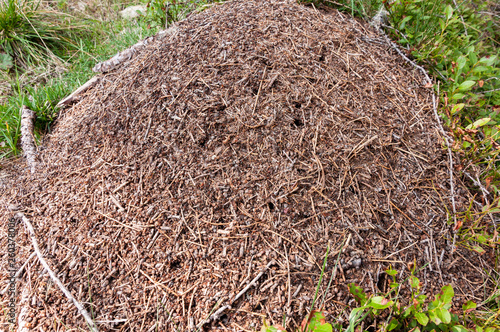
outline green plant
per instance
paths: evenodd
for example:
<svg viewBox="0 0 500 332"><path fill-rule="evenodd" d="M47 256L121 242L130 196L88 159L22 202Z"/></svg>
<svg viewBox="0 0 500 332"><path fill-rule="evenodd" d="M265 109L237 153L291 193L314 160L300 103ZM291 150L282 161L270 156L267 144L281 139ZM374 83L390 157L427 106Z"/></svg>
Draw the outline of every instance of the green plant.
<svg viewBox="0 0 500 332"><path fill-rule="evenodd" d="M461 240L458 244L475 251L481 254L486 252L483 247L489 247L494 249L499 245L498 237L492 224L492 217L500 212L500 197L496 197L493 202L487 204L479 211L473 211L471 202L469 208L464 212L458 213L457 224L454 229L457 230Z"/></svg>
<svg viewBox="0 0 500 332"><path fill-rule="evenodd" d="M442 117L455 136L455 144L452 148L474 164L483 166L482 179L488 179L496 194L500 176L498 169L500 165L499 157L500 91L500 62L498 49L500 37L500 31L494 21L483 14L487 9L488 3L467 1L456 7L452 1L424 1L420 0L404 1L398 0L391 4L386 3L392 28L387 31L403 46L407 48L416 61L426 66L439 82L435 87L440 96Z"/></svg>
<svg viewBox="0 0 500 332"><path fill-rule="evenodd" d="M147 7L147 11L144 20L148 23L150 27L156 27L165 28L172 23L183 19L192 11L201 9L206 5L215 2L214 0L188 0L184 1L172 0L149 0Z"/></svg>
<svg viewBox="0 0 500 332"><path fill-rule="evenodd" d="M463 310L460 317L457 313L452 312L451 309L453 303L454 291L451 285L447 285L443 286L440 293L435 296L433 301L427 302L427 296L421 293L421 282L414 274L415 270L413 270L409 278L404 280L409 282L411 294L406 304L400 296L399 291L401 284L397 282L396 277L397 271L390 269L385 271L392 279L389 292L383 296L374 296L368 297L361 288L353 284L350 285L350 291L353 295L360 306L352 310L349 320L349 326L348 331L353 331L356 326L368 316L373 317L381 317L382 312L388 315L378 328L384 331L390 331L394 330L401 331L451 331L455 332L470 331L467 327L472 313L477 307L476 303L469 301L463 305ZM477 329L479 326L473 326Z"/></svg>
<svg viewBox="0 0 500 332"><path fill-rule="evenodd" d="M446 130L453 139L452 150L461 156L461 162L454 165L458 171L462 171L468 182L469 173L477 174L477 179L473 179L470 188L473 194L469 206L458 206L457 222L454 230L460 236L456 243L482 254L488 246L494 250L496 261L500 259L498 252L499 237L494 218L498 211L500 192L500 32L498 5L495 1L464 0L460 1L448 0L441 1L411 0L298 0L301 2L332 6L370 21L381 8L387 13L387 19L382 26L386 34L398 43L403 52L412 60L427 70L433 76L435 84L431 85L438 97L438 111L444 122ZM474 202L482 201L483 207L478 209ZM485 311L483 315L488 316L491 312Z"/></svg>

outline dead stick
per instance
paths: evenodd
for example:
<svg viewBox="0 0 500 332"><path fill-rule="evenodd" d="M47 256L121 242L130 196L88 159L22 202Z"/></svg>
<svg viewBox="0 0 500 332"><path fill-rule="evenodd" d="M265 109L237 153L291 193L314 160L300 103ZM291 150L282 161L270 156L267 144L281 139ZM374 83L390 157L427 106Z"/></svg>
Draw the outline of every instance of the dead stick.
<svg viewBox="0 0 500 332"><path fill-rule="evenodd" d="M78 88L72 93L68 96L61 100L57 105L57 107L63 107L70 104L74 101L77 100L79 95L87 90L96 84L100 79L99 77L95 76Z"/></svg>
<svg viewBox="0 0 500 332"><path fill-rule="evenodd" d="M225 310L230 309L233 304L242 296L247 292L249 288L255 285L255 284L262 276L272 265L276 264L276 262L273 258L259 273L247 286L236 295L232 301L230 301L230 304L224 306L219 309L207 320L201 325L203 325L206 323L220 319L220 318Z"/></svg>
<svg viewBox="0 0 500 332"><path fill-rule="evenodd" d="M35 154L36 156L36 149L33 134L33 123L35 116L35 112L32 111L24 105L23 105L21 109L21 145L29 167L30 167L31 173L35 173L36 167Z"/></svg>
<svg viewBox="0 0 500 332"><path fill-rule="evenodd" d="M118 53L110 59L100 63L96 64L92 70L95 72L107 72L111 70L136 56L141 50L149 44L156 40L159 40L171 35L175 35L178 31L177 25L173 25L169 28L161 31L154 36L148 37L142 40L130 47L123 51Z"/></svg>
<svg viewBox="0 0 500 332"><path fill-rule="evenodd" d="M84 317L86 321L89 326L91 332L98 332L98 328L97 328L89 314L86 310L72 295L69 291L63 284L60 280L50 268L40 251L38 245L33 227L30 221L25 217L23 213L18 213L17 216L21 218L25 225L28 230L29 235L35 252L40 262L47 272L51 278L65 295L68 299L72 301L78 310L79 313Z"/></svg>

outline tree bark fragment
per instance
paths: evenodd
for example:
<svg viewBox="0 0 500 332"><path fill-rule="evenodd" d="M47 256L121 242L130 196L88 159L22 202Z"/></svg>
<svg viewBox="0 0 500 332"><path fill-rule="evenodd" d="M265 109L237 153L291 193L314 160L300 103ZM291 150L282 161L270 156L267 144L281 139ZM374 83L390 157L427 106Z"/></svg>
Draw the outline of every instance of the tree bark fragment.
<svg viewBox="0 0 500 332"><path fill-rule="evenodd" d="M21 109L21 143L22 149L27 161L28 166L30 167L31 173L35 173L36 169L36 149L35 142L33 134L33 124L35 117L35 112L32 111L24 105Z"/></svg>

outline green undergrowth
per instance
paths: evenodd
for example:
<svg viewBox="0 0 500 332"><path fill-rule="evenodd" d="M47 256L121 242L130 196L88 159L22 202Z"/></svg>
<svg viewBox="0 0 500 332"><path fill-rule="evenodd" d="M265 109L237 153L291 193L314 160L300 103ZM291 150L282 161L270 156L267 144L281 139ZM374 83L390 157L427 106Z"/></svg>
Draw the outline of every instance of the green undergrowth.
<svg viewBox="0 0 500 332"><path fill-rule="evenodd" d="M398 271L390 268L385 271L390 280L389 289L386 293L368 294L360 287L353 283L349 284L349 291L352 297L356 300L357 306L350 311L347 323L343 324L335 317L327 319L322 304L317 310L311 310L296 332L325 332L340 331L344 332L379 331L394 331L417 332L425 331L460 332L492 332L500 330L500 308L498 300L499 294L490 297L485 301L479 304L470 300L462 304L458 309L454 302L455 291L451 285L444 285L439 293L429 297L424 294L422 284L416 275L419 271L414 268L410 271L409 277L401 281L397 280ZM279 332L292 331L281 325L270 325L264 320L261 332ZM323 275L326 265L328 250L325 259L318 284L318 289L322 282ZM402 296L400 292L404 284L410 291L410 296ZM318 294L316 293L313 302L313 307ZM324 293L328 293L330 283Z"/></svg>

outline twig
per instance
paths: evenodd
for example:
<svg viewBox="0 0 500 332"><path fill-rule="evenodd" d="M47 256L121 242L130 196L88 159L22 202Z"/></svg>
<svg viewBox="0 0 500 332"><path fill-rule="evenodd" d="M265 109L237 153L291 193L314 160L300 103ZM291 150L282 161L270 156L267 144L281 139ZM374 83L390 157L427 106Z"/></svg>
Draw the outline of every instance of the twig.
<svg viewBox="0 0 500 332"><path fill-rule="evenodd" d="M348 246L351 238L352 234L349 234L346 241L341 246L338 252L338 254L334 269L332 273L322 300L321 304L319 308L322 309L324 308L324 304L326 300L327 294L330 288L332 281L336 278L337 270L337 269L339 265L340 257L344 248Z"/></svg>
<svg viewBox="0 0 500 332"><path fill-rule="evenodd" d="M460 17L463 25L464 27L465 36L468 36L468 31L462 15L460 13L459 15ZM453 3L455 7L455 9L457 12L457 14L459 10L458 10L459 8L455 0L453 0Z"/></svg>
<svg viewBox="0 0 500 332"><path fill-rule="evenodd" d="M230 301L230 304L224 306L219 309L214 313L212 315L209 319L206 320L204 324L218 320L222 315L225 310L230 309L233 304L242 296L247 292L249 288L255 285L255 284L262 276L272 265L276 264L276 262L273 258L259 273L247 286L236 295L232 301Z"/></svg>
<svg viewBox="0 0 500 332"><path fill-rule="evenodd" d="M489 202L487 196L491 195L490 194L488 190L478 181L471 176L468 172L464 171L462 172L472 181L475 186L479 187L482 193L484 199L487 204L489 204Z"/></svg>
<svg viewBox="0 0 500 332"><path fill-rule="evenodd" d="M151 43L156 40L162 39L167 36L176 34L178 30L177 26L174 25L169 28L160 32L154 36L146 38L140 41L134 45L123 51L117 54L108 60L97 64L92 70L95 72L107 72L111 70L125 62L131 59L143 49L147 45Z"/></svg>
<svg viewBox="0 0 500 332"><path fill-rule="evenodd" d="M23 213L18 213L17 216L21 218L25 225L28 230L29 235L35 252L40 262L47 272L51 278L57 285L70 301L72 301L78 310L79 313L84 317L86 321L89 326L91 332L98 332L98 328L97 328L89 314L86 310L72 295L69 291L63 284L60 280L50 268L40 251L38 245L33 227L30 221L25 217Z"/></svg>
<svg viewBox="0 0 500 332"><path fill-rule="evenodd" d="M36 169L36 160L35 162L36 149L33 134L33 122L35 118L35 112L32 111L24 105L23 105L21 109L22 114L21 117L21 145L29 167L30 167L31 173L35 173Z"/></svg>
<svg viewBox="0 0 500 332"><path fill-rule="evenodd" d="M259 87L257 95L255 101L254 106L252 111L252 115L253 115L256 109L258 102L260 94L264 79L267 70L267 66L266 68L265 66L263 74Z"/></svg>
<svg viewBox="0 0 500 332"><path fill-rule="evenodd" d="M62 99L56 106L60 108L61 108L70 104L76 100L79 99L79 95L87 90L96 84L100 79L99 77L95 76L78 88L68 96Z"/></svg>
<svg viewBox="0 0 500 332"><path fill-rule="evenodd" d="M29 294L27 285L26 285L23 290L20 297L21 297L19 304L21 308L18 318L18 327L17 332L29 332L29 328L27 327L27 323L26 318L28 311L28 307L30 306L26 305L26 301L27 302L29 298Z"/></svg>
<svg viewBox="0 0 500 332"><path fill-rule="evenodd" d="M473 183L475 185L480 188L484 201L487 205L488 207L490 204L488 198L490 194L488 190L482 185L479 179L476 174L476 179L473 178L468 172L464 171L463 172ZM496 232L496 223L491 213L486 212L486 213L490 218L492 222L493 226Z"/></svg>

